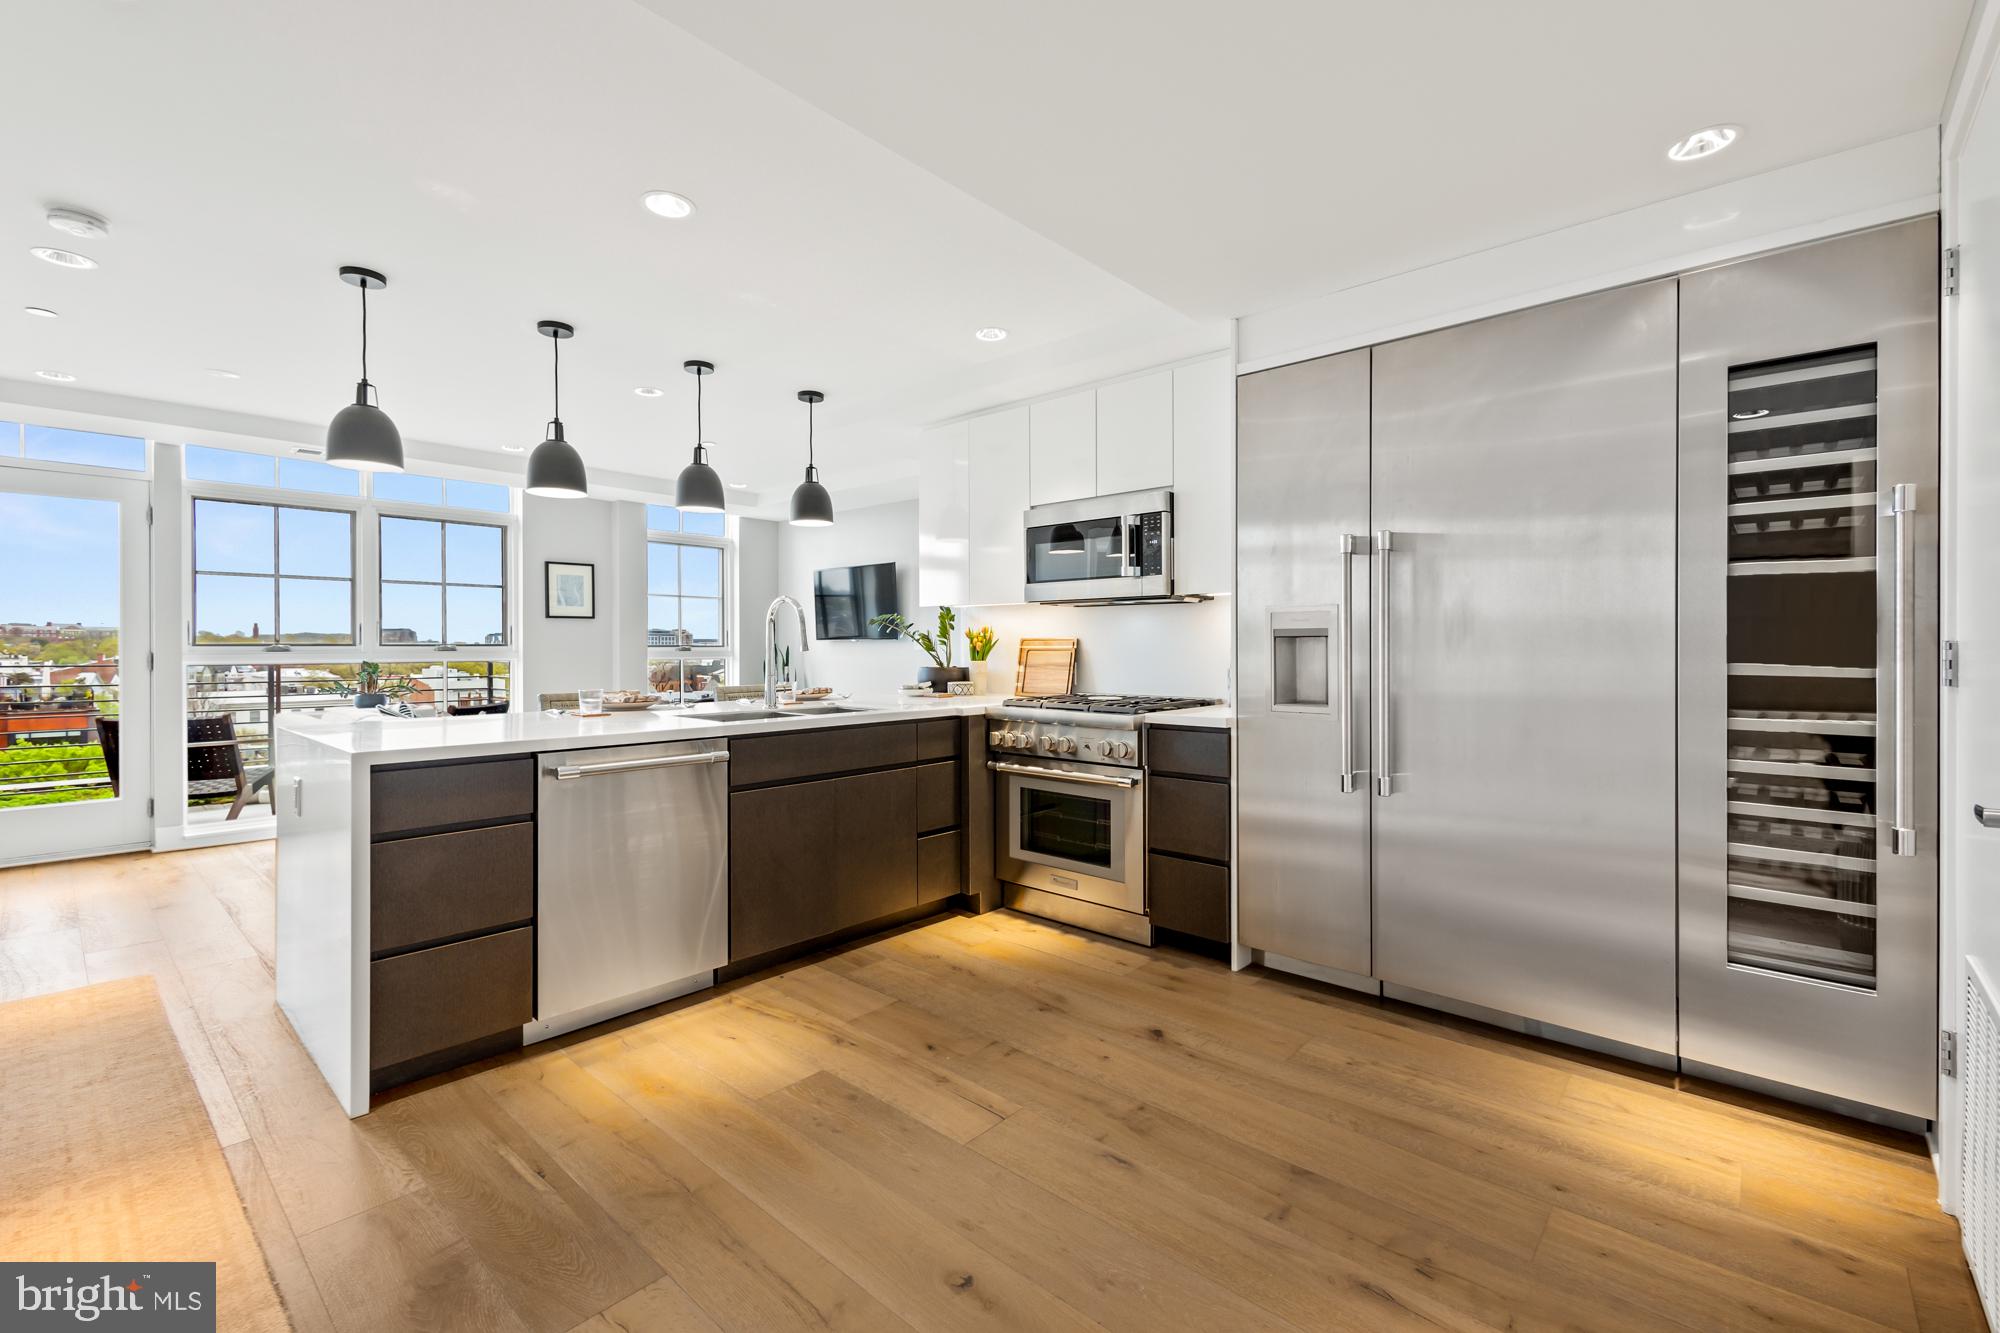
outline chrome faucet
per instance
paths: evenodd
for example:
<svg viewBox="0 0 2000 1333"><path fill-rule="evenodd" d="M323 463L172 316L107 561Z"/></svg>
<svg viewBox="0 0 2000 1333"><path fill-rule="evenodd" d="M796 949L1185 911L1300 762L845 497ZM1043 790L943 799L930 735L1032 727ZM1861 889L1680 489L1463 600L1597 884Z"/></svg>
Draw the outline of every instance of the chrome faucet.
<svg viewBox="0 0 2000 1333"><path fill-rule="evenodd" d="M764 704L768 709L777 707L776 690L778 667L776 653L777 618L780 605L788 605L797 613L801 652L811 651L803 606L789 595L780 595L771 602L767 611L764 653L764 665L766 676L764 688Z"/></svg>

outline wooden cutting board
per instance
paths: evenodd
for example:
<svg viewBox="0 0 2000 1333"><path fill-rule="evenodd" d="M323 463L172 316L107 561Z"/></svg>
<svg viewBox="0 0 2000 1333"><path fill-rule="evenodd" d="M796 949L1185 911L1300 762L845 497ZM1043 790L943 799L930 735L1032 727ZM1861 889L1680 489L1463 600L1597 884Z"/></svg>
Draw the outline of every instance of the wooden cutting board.
<svg viewBox="0 0 2000 1333"><path fill-rule="evenodd" d="M1018 696L1067 695L1074 690L1075 668L1079 640L1073 638L1030 638L1020 641L1014 692Z"/></svg>

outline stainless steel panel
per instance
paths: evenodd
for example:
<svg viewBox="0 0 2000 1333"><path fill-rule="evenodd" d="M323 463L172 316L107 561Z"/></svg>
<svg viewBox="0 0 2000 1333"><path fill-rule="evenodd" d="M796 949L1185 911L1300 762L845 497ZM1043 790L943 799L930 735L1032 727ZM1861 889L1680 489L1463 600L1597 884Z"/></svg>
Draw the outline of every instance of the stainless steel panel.
<svg viewBox="0 0 2000 1333"><path fill-rule="evenodd" d="M1243 376L1238 383L1238 629L1237 704L1238 938L1247 946L1359 975L1372 970L1368 792L1350 776L1368 769L1368 595L1366 571L1350 568L1369 548L1369 351L1361 350ZM1274 631L1318 618L1327 625L1339 686L1328 706L1274 705Z"/></svg>
<svg viewBox="0 0 2000 1333"><path fill-rule="evenodd" d="M1936 219L1927 218L1689 274L1681 281L1681 504L1679 796L1681 1050L1684 1061L1922 1119L1935 1117L1938 697L1938 240ZM1907 485L1914 503L1898 541L1894 515L1878 517L1874 568L1876 666L1805 671L1777 662L1750 673L1728 662L1726 507L1730 480L1728 403L1730 368L1870 345L1876 350L1876 443L1838 457L1875 466L1874 492L1887 499ZM1730 680L1773 676L1832 683L1873 678L1876 763L1897 800L1883 801L1861 823L1874 828L1874 986L1832 984L1729 962L1728 814L1771 814L1771 807L1727 800ZM1914 828L1914 855L1895 855L1895 825ZM1850 826L1856 818L1829 810L1816 818Z"/></svg>
<svg viewBox="0 0 2000 1333"><path fill-rule="evenodd" d="M1675 1043L1674 771L1676 284L1664 281L1577 298L1374 349L1374 527L1393 533L1387 592L1389 732L1395 745L1374 805L1375 974L1387 982L1649 1051L1672 1053Z"/></svg>
<svg viewBox="0 0 2000 1333"><path fill-rule="evenodd" d="M541 754L537 830L537 1017L546 1022L712 970L727 963L728 769L724 742L707 740Z"/></svg>

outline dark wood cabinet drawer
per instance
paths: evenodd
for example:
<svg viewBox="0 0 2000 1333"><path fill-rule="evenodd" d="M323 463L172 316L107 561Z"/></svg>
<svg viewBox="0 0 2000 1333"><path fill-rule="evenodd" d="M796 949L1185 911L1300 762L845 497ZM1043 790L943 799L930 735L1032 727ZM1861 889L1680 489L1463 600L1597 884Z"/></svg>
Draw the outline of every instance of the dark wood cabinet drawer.
<svg viewBox="0 0 2000 1333"><path fill-rule="evenodd" d="M1147 888L1149 916L1154 926L1226 944L1229 938L1228 917L1229 870L1222 866L1156 854L1149 857Z"/></svg>
<svg viewBox="0 0 2000 1333"><path fill-rule="evenodd" d="M963 833L956 830L922 837L917 840L917 873L918 903L928 903L960 893L964 888Z"/></svg>
<svg viewBox="0 0 2000 1333"><path fill-rule="evenodd" d="M371 848L371 950L378 954L524 922L532 918L535 910L535 825L530 821L380 842Z"/></svg>
<svg viewBox="0 0 2000 1333"><path fill-rule="evenodd" d="M533 930L525 927L377 961L371 967L370 1065L373 1070L396 1065L522 1025L532 1018Z"/></svg>
<svg viewBox="0 0 2000 1333"><path fill-rule="evenodd" d="M1148 771L1226 781L1230 777L1229 752L1230 732L1219 729L1182 729L1150 725L1145 733L1146 763Z"/></svg>
<svg viewBox="0 0 2000 1333"><path fill-rule="evenodd" d="M1229 860L1229 788L1228 784L1152 775L1148 780L1147 838L1150 849L1220 861Z"/></svg>
<svg viewBox="0 0 2000 1333"><path fill-rule="evenodd" d="M372 777L371 833L376 837L461 825L531 817L534 813L536 786L533 758L512 757L506 759L436 764L376 770Z"/></svg>
<svg viewBox="0 0 2000 1333"><path fill-rule="evenodd" d="M961 752L965 719L956 717L917 722L917 758L922 761L954 757Z"/></svg>
<svg viewBox="0 0 2000 1333"><path fill-rule="evenodd" d="M917 768L917 829L921 833L956 827L960 824L959 803L959 775L957 762L946 761L923 764Z"/></svg>
<svg viewBox="0 0 2000 1333"><path fill-rule="evenodd" d="M916 763L918 723L906 723L820 728L790 734L734 737L729 742L731 786L737 788L813 778L817 776Z"/></svg>

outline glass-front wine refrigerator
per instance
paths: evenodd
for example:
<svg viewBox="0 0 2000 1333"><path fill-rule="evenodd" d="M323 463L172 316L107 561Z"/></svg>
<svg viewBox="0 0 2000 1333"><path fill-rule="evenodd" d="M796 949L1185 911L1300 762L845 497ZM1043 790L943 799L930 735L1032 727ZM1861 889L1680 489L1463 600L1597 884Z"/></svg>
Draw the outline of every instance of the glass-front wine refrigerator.
<svg viewBox="0 0 2000 1333"><path fill-rule="evenodd" d="M1680 282L1680 1052L1684 1068L1771 1083L1915 1120L1934 1119L1938 848L1938 231L1929 217L1688 274Z"/></svg>

